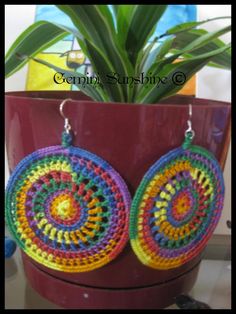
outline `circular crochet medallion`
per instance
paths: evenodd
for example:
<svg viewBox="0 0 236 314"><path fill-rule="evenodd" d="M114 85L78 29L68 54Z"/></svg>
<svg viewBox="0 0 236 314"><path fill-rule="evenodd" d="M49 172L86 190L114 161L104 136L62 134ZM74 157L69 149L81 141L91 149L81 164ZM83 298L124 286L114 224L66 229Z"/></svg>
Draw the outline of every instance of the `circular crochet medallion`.
<svg viewBox="0 0 236 314"><path fill-rule="evenodd" d="M130 216L130 236L132 248L142 263L156 269L169 269L177 267L187 262L199 254L203 249L214 230L220 217L223 206L224 192L224 185L222 172L218 163L214 156L206 150L198 146L189 145L186 149L184 146L173 150L161 158L148 170L139 186L132 204Z"/></svg>
<svg viewBox="0 0 236 314"><path fill-rule="evenodd" d="M67 147L53 146L38 150L28 156L19 163L13 173L8 184L6 194L6 219L11 232L19 245L24 251L28 255L38 262L50 268L66 272L80 272L92 270L102 266L114 259L121 251L127 242L129 217L130 197L126 185L116 171L106 162L97 156L86 151L72 146Z"/></svg>

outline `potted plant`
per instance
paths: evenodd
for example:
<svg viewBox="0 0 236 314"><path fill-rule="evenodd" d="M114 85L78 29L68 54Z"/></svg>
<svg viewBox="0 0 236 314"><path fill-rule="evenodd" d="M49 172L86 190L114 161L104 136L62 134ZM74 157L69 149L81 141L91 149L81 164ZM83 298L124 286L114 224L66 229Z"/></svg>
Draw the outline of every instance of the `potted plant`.
<svg viewBox="0 0 236 314"><path fill-rule="evenodd" d="M146 170L162 155L181 144L188 114L189 102L193 107L193 123L196 134L195 142L213 152L223 167L229 145L230 104L223 102L175 95L193 75L206 65L230 69L230 45L223 43L218 37L230 31L230 25L213 32L195 28L209 21L193 22L185 23L169 29L166 33L147 44L155 28L166 9L167 5L115 5L111 7L107 5L57 5L74 23L74 29L44 21L36 22L23 32L13 44L6 55L6 78L23 67L31 59L51 68L59 75L60 79L72 82L80 88L81 92L20 92L6 93L6 139L9 163L11 171L21 159L38 148L53 145L60 142L61 118L58 112L58 106L63 99L72 98L65 109L76 133L75 144L100 156L109 162L123 177L133 195ZM22 253L26 275L32 286L42 295L61 306L71 308L159 308L171 304L175 296L190 290L196 281L201 255L175 269L164 271L151 269L142 265L136 258L129 245L125 249L115 261L100 269L86 273L65 273L52 270L37 263ZM74 35L84 53L89 59L96 75L91 80L89 84L82 84L82 74L65 70L34 57L37 53L48 47L68 34ZM155 84L150 80L144 85L143 78L156 78ZM167 38L161 45L156 45L160 39Z"/></svg>

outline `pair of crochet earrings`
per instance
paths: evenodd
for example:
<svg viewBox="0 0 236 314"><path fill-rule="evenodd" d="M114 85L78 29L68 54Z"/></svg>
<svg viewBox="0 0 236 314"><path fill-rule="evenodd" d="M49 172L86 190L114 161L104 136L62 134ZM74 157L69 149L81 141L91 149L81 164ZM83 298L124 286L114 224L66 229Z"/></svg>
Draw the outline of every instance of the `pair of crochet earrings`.
<svg viewBox="0 0 236 314"><path fill-rule="evenodd" d="M145 174L137 190L132 203L126 184L117 172L105 161L96 155L72 145L71 127L68 120L63 113L63 107L67 99L60 104L60 111L65 121L65 129L62 135L62 144L37 150L22 160L16 167L11 176L7 186L5 211L7 224L17 243L25 253L38 262L50 268L66 272L81 272L93 270L107 264L119 254L130 238L131 245L138 258L143 264L156 269L168 269L180 266L196 256L203 249L215 228L222 212L224 195L224 182L220 167L214 156L203 148L191 144L194 134L191 125L192 108L190 104L188 126L182 146L169 152L158 160Z"/></svg>

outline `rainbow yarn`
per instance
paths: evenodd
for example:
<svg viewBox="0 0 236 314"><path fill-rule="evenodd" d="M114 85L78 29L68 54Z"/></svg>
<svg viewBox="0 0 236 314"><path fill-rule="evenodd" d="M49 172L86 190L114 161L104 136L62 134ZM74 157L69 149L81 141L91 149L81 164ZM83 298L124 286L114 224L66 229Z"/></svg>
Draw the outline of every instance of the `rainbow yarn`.
<svg viewBox="0 0 236 314"><path fill-rule="evenodd" d="M224 194L224 184L222 172L217 161L211 153L201 147L192 145L188 137L182 146L173 150L159 159L147 172L143 178L140 185L137 190L131 207L130 218L130 235L131 245L136 255L143 264L156 269L169 269L177 267L184 264L195 257L202 251L213 232L219 220L223 206Z"/></svg>
<svg viewBox="0 0 236 314"><path fill-rule="evenodd" d="M117 172L104 160L89 152L76 147L71 146L71 136L63 132L62 141L62 146L53 146L37 150L22 160L17 166L11 176L6 191L6 221L18 245L22 248L24 252L36 261L50 268L66 272L81 272L93 270L107 264L119 254L128 240L128 231L130 200L130 195L124 182Z"/></svg>

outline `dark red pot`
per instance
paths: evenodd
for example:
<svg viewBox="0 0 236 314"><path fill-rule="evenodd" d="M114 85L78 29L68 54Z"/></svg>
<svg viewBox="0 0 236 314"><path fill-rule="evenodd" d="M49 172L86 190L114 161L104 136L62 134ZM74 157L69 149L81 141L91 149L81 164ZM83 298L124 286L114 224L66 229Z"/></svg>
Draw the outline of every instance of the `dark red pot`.
<svg viewBox="0 0 236 314"><path fill-rule="evenodd" d="M193 127L196 134L194 143L203 146L214 154L223 167L226 159L230 136L230 125L231 107L229 103L201 99L185 96L175 96L154 105L147 105L112 103L100 103L92 101L79 92L47 92L12 92L6 93L6 141L9 164L11 172L23 157L42 147L55 145L60 143L64 122L59 113L59 105L63 99L70 98L75 99L66 103L64 112L69 118L75 134L74 145L83 148L100 156L107 161L119 172L126 182L133 196L144 174L155 161L172 149L182 144L188 116L188 103L193 105ZM37 263L22 253L26 275L30 283L41 295L64 308L85 308L108 309L121 308L126 309L151 308L155 309L162 308L174 303L174 297L181 293L189 291L196 281L201 255L182 266L172 270L160 271L143 266L138 260L128 244L125 249L114 261L98 270L85 273L70 274L51 270Z"/></svg>

